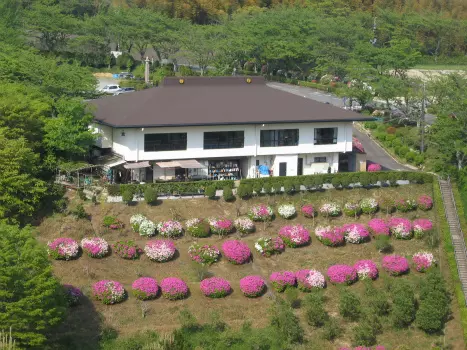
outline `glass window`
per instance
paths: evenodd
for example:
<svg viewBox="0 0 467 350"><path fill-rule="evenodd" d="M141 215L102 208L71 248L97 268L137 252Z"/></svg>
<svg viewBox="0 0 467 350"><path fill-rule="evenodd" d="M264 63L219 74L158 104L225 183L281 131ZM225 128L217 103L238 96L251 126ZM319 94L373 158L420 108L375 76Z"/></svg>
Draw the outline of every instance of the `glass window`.
<svg viewBox="0 0 467 350"><path fill-rule="evenodd" d="M187 150L187 133L164 133L159 134L144 134L144 151L147 152L168 151L183 150Z"/></svg>
<svg viewBox="0 0 467 350"><path fill-rule="evenodd" d="M337 142L337 128L315 128L314 131L314 143L315 145L336 144Z"/></svg>
<svg viewBox="0 0 467 350"><path fill-rule="evenodd" d="M226 132L204 132L204 149L217 149L240 148L244 148L244 131L228 131Z"/></svg>
<svg viewBox="0 0 467 350"><path fill-rule="evenodd" d="M299 129L284 129L280 130L261 130L260 137L260 147L275 147L290 146L294 146L298 145L299 135Z"/></svg>
<svg viewBox="0 0 467 350"><path fill-rule="evenodd" d="M317 163L323 163L327 162L327 158L325 157L314 157L314 162Z"/></svg>

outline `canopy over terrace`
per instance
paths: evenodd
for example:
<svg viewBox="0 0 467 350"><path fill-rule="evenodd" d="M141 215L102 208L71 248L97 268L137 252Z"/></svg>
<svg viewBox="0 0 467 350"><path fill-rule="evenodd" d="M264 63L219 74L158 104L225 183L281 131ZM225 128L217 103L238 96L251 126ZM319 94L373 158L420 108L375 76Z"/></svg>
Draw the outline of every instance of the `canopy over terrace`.
<svg viewBox="0 0 467 350"><path fill-rule="evenodd" d="M180 160L176 161L160 162L156 162L156 166L157 165L162 168L173 168L178 167L186 169L199 169L206 168L206 166L193 159L191 160Z"/></svg>

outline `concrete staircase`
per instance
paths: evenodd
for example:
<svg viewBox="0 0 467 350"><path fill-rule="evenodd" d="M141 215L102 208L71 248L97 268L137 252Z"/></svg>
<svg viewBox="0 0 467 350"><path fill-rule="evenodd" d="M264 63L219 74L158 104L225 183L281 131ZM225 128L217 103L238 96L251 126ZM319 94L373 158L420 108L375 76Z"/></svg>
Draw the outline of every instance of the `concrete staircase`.
<svg viewBox="0 0 467 350"><path fill-rule="evenodd" d="M439 180L442 197L444 204L446 218L448 222L457 265L458 274L460 279L466 303L467 305L467 251L462 230L459 222L458 213L452 191L450 180Z"/></svg>

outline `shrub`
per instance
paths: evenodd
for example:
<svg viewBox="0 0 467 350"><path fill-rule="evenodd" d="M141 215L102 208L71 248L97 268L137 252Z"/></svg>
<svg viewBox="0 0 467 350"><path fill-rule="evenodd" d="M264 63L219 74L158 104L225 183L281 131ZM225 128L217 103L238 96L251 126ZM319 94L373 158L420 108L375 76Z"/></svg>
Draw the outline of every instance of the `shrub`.
<svg viewBox="0 0 467 350"><path fill-rule="evenodd" d="M232 290L230 284L227 280L217 277L213 277L202 280L200 284L200 288L203 294L208 297L213 298L222 298L230 294Z"/></svg>
<svg viewBox="0 0 467 350"><path fill-rule="evenodd" d="M147 219L144 215L140 214L135 214L130 217L130 225L132 228L134 232L139 233L139 228L142 222Z"/></svg>
<svg viewBox="0 0 467 350"><path fill-rule="evenodd" d="M274 193L274 190L273 185L271 181L266 181L263 186L263 187L265 193L270 194Z"/></svg>
<svg viewBox="0 0 467 350"><path fill-rule="evenodd" d="M246 263L250 260L251 252L247 244L237 240L228 240L223 243L222 248L223 253L227 260L233 264L238 265Z"/></svg>
<svg viewBox="0 0 467 350"><path fill-rule="evenodd" d="M380 210L385 213L390 214L395 211L395 203L394 199L387 197L385 197L381 199L379 205Z"/></svg>
<svg viewBox="0 0 467 350"><path fill-rule="evenodd" d="M147 204L151 205L157 202L157 193L152 187L148 186L147 186L144 191L144 199Z"/></svg>
<svg viewBox="0 0 467 350"><path fill-rule="evenodd" d="M293 309L286 303L282 299L277 299L273 305L270 312L271 316L271 325L278 335L280 339L285 339L286 344L297 343L301 343L303 340L304 331L300 324L298 317L294 314Z"/></svg>
<svg viewBox="0 0 467 350"><path fill-rule="evenodd" d="M329 318L328 314L324 308L324 299L322 293L318 292L319 291L314 291L306 296L304 300L305 312L305 316L308 324L313 327L322 327L325 323L328 318Z"/></svg>
<svg viewBox="0 0 467 350"><path fill-rule="evenodd" d="M407 212L413 210L417 208L417 204L415 200L411 199L397 199L395 202L396 207L398 211L403 212Z"/></svg>
<svg viewBox="0 0 467 350"><path fill-rule="evenodd" d="M69 260L73 259L77 257L79 252L79 247L77 242L70 238L66 238L62 237L58 238L47 244L48 248L47 250L50 257L57 260Z"/></svg>
<svg viewBox="0 0 467 350"><path fill-rule="evenodd" d="M84 189L80 188L79 188L77 192L79 197L82 201L86 201L87 199L87 197L84 191Z"/></svg>
<svg viewBox="0 0 467 350"><path fill-rule="evenodd" d="M431 209L433 206L433 201L431 197L427 195L421 195L417 200L417 204L419 209L426 211Z"/></svg>
<svg viewBox="0 0 467 350"><path fill-rule="evenodd" d="M169 220L170 221L161 222L156 225L158 232L164 237L172 238L179 237L183 234L183 228L181 223L177 221Z"/></svg>
<svg viewBox="0 0 467 350"><path fill-rule="evenodd" d="M238 231L244 234L254 232L255 228L254 222L251 219L247 218L238 218L234 221L234 225L237 230Z"/></svg>
<svg viewBox="0 0 467 350"><path fill-rule="evenodd" d="M273 272L270 276L270 280L274 289L278 292L284 292L286 288L291 287L295 287L296 283L296 278L294 273L289 271L283 271L279 272Z"/></svg>
<svg viewBox="0 0 467 350"><path fill-rule="evenodd" d="M395 134L396 132L396 128L391 126L387 128L386 131L388 134Z"/></svg>
<svg viewBox="0 0 467 350"><path fill-rule="evenodd" d="M391 245L389 236L384 235L380 235L375 237L375 246L378 251L382 253L389 252L391 251L392 247Z"/></svg>
<svg viewBox="0 0 467 350"><path fill-rule="evenodd" d="M374 164L369 164L367 170L369 172L377 172L382 170L382 166L381 165L377 163L372 163Z"/></svg>
<svg viewBox="0 0 467 350"><path fill-rule="evenodd" d="M329 341L332 341L338 337L342 331L342 330L337 319L333 317L330 317L324 324L322 336L323 336L323 338Z"/></svg>
<svg viewBox="0 0 467 350"><path fill-rule="evenodd" d="M246 296L251 298L260 296L263 293L265 289L265 281L261 278L263 277L251 275L253 276L247 276L241 279L240 282L240 288L243 294Z"/></svg>
<svg viewBox="0 0 467 350"><path fill-rule="evenodd" d="M84 208L84 207L81 203L76 206L76 208L72 211L72 215L77 219L84 219L88 217L88 215Z"/></svg>
<svg viewBox="0 0 467 350"><path fill-rule="evenodd" d="M412 151L409 151L405 156L406 160L409 162L413 162L415 158L417 155L418 154Z"/></svg>
<svg viewBox="0 0 467 350"><path fill-rule="evenodd" d="M118 219L112 216L105 216L103 220L103 226L112 229L119 229L124 227L124 224Z"/></svg>
<svg viewBox="0 0 467 350"><path fill-rule="evenodd" d="M370 311L374 314L379 316L383 316L389 314L390 309L390 305L387 296L385 292L380 290L376 290L371 284L366 284L365 300L367 301Z"/></svg>
<svg viewBox="0 0 467 350"><path fill-rule="evenodd" d="M410 151L408 147L406 146L402 146L404 147L401 147L399 151L399 155L403 157Z"/></svg>
<svg viewBox="0 0 467 350"><path fill-rule="evenodd" d="M188 252L192 260L193 260L204 265L210 265L218 261L220 257L220 252L216 246L212 245L201 245L194 243L189 247Z"/></svg>
<svg viewBox="0 0 467 350"><path fill-rule="evenodd" d="M119 256L124 259L133 260L138 259L141 254L142 254L142 250L132 241L117 241L113 246L113 252Z"/></svg>
<svg viewBox="0 0 467 350"><path fill-rule="evenodd" d="M205 196L206 196L210 199L215 199L216 197L216 187L214 185L210 185L205 188L205 193L204 191Z"/></svg>
<svg viewBox="0 0 467 350"><path fill-rule="evenodd" d="M223 219L212 218L208 219L210 227L210 231L215 234L222 236L226 235L232 232L234 227L232 221L227 219Z"/></svg>
<svg viewBox="0 0 467 350"><path fill-rule="evenodd" d="M339 303L339 312L342 317L351 321L355 321L358 320L361 314L361 303L357 295L347 290L342 290L340 294Z"/></svg>
<svg viewBox="0 0 467 350"><path fill-rule="evenodd" d="M118 282L110 280L101 280L93 285L92 292L94 297L98 300L107 305L118 303L125 299L125 290L122 285Z"/></svg>
<svg viewBox="0 0 467 350"><path fill-rule="evenodd" d="M107 242L102 238L96 237L92 237L94 238L86 238L82 239L81 244L83 251L93 258L101 258L105 256L109 253L109 246Z"/></svg>
<svg viewBox="0 0 467 350"><path fill-rule="evenodd" d="M338 227L331 228L330 226L325 227L319 226L315 230L315 234L318 240L322 243L327 246L336 247L344 244L345 239L344 236L344 231L342 228Z"/></svg>
<svg viewBox="0 0 467 350"><path fill-rule="evenodd" d="M436 261L432 253L426 252L419 252L415 254L414 254L412 258L412 260L415 265L416 270L420 272L425 272L431 268L431 267L436 265Z"/></svg>
<svg viewBox="0 0 467 350"><path fill-rule="evenodd" d="M257 181L253 183L252 187L253 191L257 194L255 195L260 195L262 191L263 187L263 183L259 181Z"/></svg>
<svg viewBox="0 0 467 350"><path fill-rule="evenodd" d="M372 219L367 223L370 232L375 236L378 236L383 235L388 236L390 235L390 231L389 227L384 220L380 219Z"/></svg>
<svg viewBox="0 0 467 350"><path fill-rule="evenodd" d="M368 324L364 322L363 322L359 324L353 329L353 335L352 339L354 344L357 345L370 346L376 344L376 333L371 325Z"/></svg>
<svg viewBox="0 0 467 350"><path fill-rule="evenodd" d="M415 317L416 304L415 301L414 292L412 286L407 283L401 283L401 280L400 283L395 285L392 289L392 299L393 299L391 316L393 325L397 328L402 328L406 327L411 324Z"/></svg>
<svg viewBox="0 0 467 350"><path fill-rule="evenodd" d="M356 223L357 224L346 224L343 226L345 241L349 243L355 244L359 244L368 241L370 238L370 234L368 230L366 229L364 225Z"/></svg>
<svg viewBox="0 0 467 350"><path fill-rule="evenodd" d="M186 229L187 231L191 236L200 238L204 237L208 237L210 233L210 228L208 223L202 219L198 218L194 218L186 221L185 226L186 224Z"/></svg>
<svg viewBox="0 0 467 350"><path fill-rule="evenodd" d="M417 219L413 221L413 230L415 238L421 238L427 233L431 231L433 227L431 220L427 219Z"/></svg>
<svg viewBox="0 0 467 350"><path fill-rule="evenodd" d="M68 284L64 284L63 287L64 291L64 295L68 306L74 306L79 305L83 295L82 291L78 288Z"/></svg>
<svg viewBox="0 0 467 350"><path fill-rule="evenodd" d="M162 280L160 284L161 289L163 297L170 300L174 300L183 299L188 296L188 287L186 283L182 280L178 278L173 277L169 277Z"/></svg>
<svg viewBox="0 0 467 350"><path fill-rule="evenodd" d="M279 214L282 218L289 219L293 218L296 214L296 210L293 204L284 204L279 206L278 211Z"/></svg>
<svg viewBox="0 0 467 350"><path fill-rule="evenodd" d="M357 272L358 278L361 280L371 279L372 280L376 279L378 276L378 270L376 265L373 261L369 260L359 260L361 261L357 261L354 265L354 268Z"/></svg>
<svg viewBox="0 0 467 350"><path fill-rule="evenodd" d="M360 214L361 213L360 204L356 202L347 202L344 206L343 211L346 216L354 217Z"/></svg>
<svg viewBox="0 0 467 350"><path fill-rule="evenodd" d="M383 267L390 275L395 276L401 275L407 273L409 270L409 265L407 259L401 256L397 255L391 255L383 257L382 264Z"/></svg>
<svg viewBox="0 0 467 350"><path fill-rule="evenodd" d="M403 218L392 217L388 222L388 225L390 229L390 231L395 237L399 239L403 239L407 240L412 238L412 228L410 220Z"/></svg>
<svg viewBox="0 0 467 350"><path fill-rule="evenodd" d="M378 209L378 202L373 198L363 198L360 203L360 207L363 213L367 214L371 214L375 213Z"/></svg>
<svg viewBox="0 0 467 350"><path fill-rule="evenodd" d="M301 270L296 272L295 277L296 275L297 283L298 287L301 291L308 292L314 289L321 289L326 287L326 282L324 277L322 273L316 270Z"/></svg>
<svg viewBox="0 0 467 350"><path fill-rule="evenodd" d="M127 53L123 53L123 54L117 57L116 60L116 64L121 70L125 70L126 69L130 71L133 67L135 63L135 61L133 57L129 54Z"/></svg>
<svg viewBox="0 0 467 350"><path fill-rule="evenodd" d="M123 191L122 192L122 200L125 204L129 204L133 201L134 193L135 195L133 188L131 187L125 187Z"/></svg>
<svg viewBox="0 0 467 350"><path fill-rule="evenodd" d="M275 254L279 254L283 252L285 248L285 245L283 240L279 237L273 237L275 238L267 237L260 237L255 243L255 249L262 255L266 257L269 257Z"/></svg>
<svg viewBox="0 0 467 350"><path fill-rule="evenodd" d="M144 220L143 220L139 226L139 234L142 236L150 237L155 235L156 233L157 225L153 222L150 220L146 219Z"/></svg>
<svg viewBox="0 0 467 350"><path fill-rule="evenodd" d="M302 205L301 211L304 216L308 218L313 218L315 216L315 212L314 208L311 204L307 204L303 206Z"/></svg>
<svg viewBox="0 0 467 350"><path fill-rule="evenodd" d="M340 215L341 213L341 209L339 205L335 203L326 203L322 205L319 210L322 215L326 217L335 217Z"/></svg>
<svg viewBox="0 0 467 350"><path fill-rule="evenodd" d="M357 281L357 271L352 266L346 265L333 265L328 268L327 273L329 279L331 283L336 284L345 284L349 285Z"/></svg>
<svg viewBox="0 0 467 350"><path fill-rule="evenodd" d="M242 199L247 199L251 197L253 192L252 187L251 185L247 184L240 184L240 185L237 189L237 196Z"/></svg>
<svg viewBox="0 0 467 350"><path fill-rule="evenodd" d="M144 247L144 251L150 260L158 262L165 262L171 260L174 256L176 250L175 246L173 242L169 240L154 240L152 241L148 241Z"/></svg>
<svg viewBox="0 0 467 350"><path fill-rule="evenodd" d="M235 196L233 195L232 188L229 186L225 186L223 189L223 197L226 202L227 202L231 201L235 199Z"/></svg>
<svg viewBox="0 0 467 350"><path fill-rule="evenodd" d="M301 225L295 225L291 226L285 226L280 229L279 235L283 240L286 246L294 248L306 245L310 242L310 235L308 231Z"/></svg>
<svg viewBox="0 0 467 350"><path fill-rule="evenodd" d="M250 208L248 215L253 221L268 221L272 220L273 216L273 211L271 207L263 204L259 204L261 205L257 205Z"/></svg>
<svg viewBox="0 0 467 350"><path fill-rule="evenodd" d="M106 188L109 196L119 196L120 194L120 185L116 184L109 184L111 185L107 185Z"/></svg>
<svg viewBox="0 0 467 350"><path fill-rule="evenodd" d="M135 280L132 284L132 291L135 297L140 300L148 300L155 299L159 292L159 287L156 280L152 278L148 277L142 277Z"/></svg>

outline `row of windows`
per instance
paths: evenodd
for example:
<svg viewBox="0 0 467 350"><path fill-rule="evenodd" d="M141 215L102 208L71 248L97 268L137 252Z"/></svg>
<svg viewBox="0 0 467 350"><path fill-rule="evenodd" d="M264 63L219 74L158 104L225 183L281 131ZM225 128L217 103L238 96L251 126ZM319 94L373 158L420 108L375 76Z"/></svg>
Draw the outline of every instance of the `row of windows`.
<svg viewBox="0 0 467 350"><path fill-rule="evenodd" d="M159 134L144 134L144 152L187 150L187 133L161 133ZM204 132L204 149L219 149L244 148L244 131L228 131L224 132ZM297 146L299 141L299 129L282 129L280 130L261 130L260 135L260 147L266 147ZM337 144L337 128L314 128L314 145Z"/></svg>

